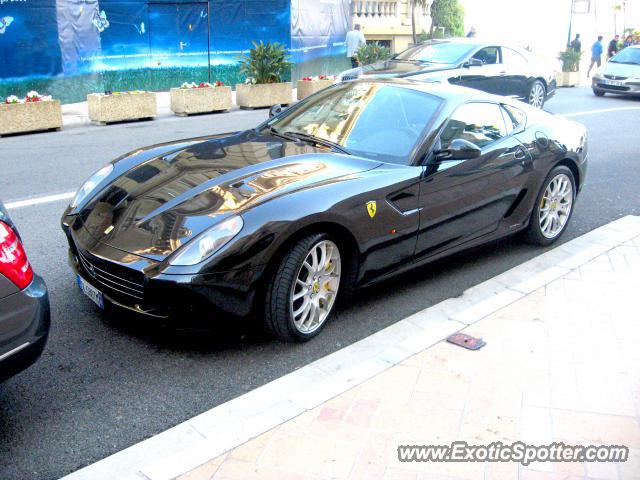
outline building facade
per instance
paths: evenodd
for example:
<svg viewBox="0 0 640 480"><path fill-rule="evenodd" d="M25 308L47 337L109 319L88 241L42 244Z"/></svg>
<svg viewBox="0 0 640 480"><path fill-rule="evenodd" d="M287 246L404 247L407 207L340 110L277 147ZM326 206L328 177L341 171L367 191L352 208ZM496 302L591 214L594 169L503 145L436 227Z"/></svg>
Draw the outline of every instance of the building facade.
<svg viewBox="0 0 640 480"><path fill-rule="evenodd" d="M387 46L394 52L399 52L405 49L413 42L412 33L412 10L410 0L399 0L395 1L383 0L352 0L352 23L361 25L367 41L376 41ZM430 27L430 18L427 13L417 8L415 12L416 29L417 35L424 31L428 32Z"/></svg>

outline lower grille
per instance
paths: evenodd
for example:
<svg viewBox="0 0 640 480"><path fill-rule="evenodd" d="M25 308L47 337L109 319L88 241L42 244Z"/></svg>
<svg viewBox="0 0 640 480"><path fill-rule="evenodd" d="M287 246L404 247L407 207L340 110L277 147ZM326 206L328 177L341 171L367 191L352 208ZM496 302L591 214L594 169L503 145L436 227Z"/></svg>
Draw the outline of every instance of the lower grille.
<svg viewBox="0 0 640 480"><path fill-rule="evenodd" d="M138 303L144 301L144 281L141 273L135 271L125 272L123 268L104 262L89 259L89 258L78 251L78 258L82 269L87 276L101 286L104 293L116 300L124 301L128 303L133 302Z"/></svg>
<svg viewBox="0 0 640 480"><path fill-rule="evenodd" d="M597 83L598 87L604 89L620 91L629 91L631 87L626 86L606 85L608 84Z"/></svg>

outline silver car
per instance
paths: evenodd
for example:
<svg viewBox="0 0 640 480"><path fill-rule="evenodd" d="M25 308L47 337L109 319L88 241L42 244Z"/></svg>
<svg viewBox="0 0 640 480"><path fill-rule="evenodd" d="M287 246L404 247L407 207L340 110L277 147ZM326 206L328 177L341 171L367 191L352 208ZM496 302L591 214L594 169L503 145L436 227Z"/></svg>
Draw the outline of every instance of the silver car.
<svg viewBox="0 0 640 480"><path fill-rule="evenodd" d="M593 91L596 96L602 96L606 93L612 93L626 95L640 95L640 45L626 47L610 59L592 78L592 87Z"/></svg>

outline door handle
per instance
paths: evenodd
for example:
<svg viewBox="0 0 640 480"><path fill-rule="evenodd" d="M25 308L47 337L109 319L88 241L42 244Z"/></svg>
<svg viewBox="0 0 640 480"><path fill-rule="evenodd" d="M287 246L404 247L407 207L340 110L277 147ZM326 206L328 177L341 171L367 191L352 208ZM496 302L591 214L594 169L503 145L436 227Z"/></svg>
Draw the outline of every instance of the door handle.
<svg viewBox="0 0 640 480"><path fill-rule="evenodd" d="M506 71L500 71L499 74L501 76L506 76Z"/></svg>

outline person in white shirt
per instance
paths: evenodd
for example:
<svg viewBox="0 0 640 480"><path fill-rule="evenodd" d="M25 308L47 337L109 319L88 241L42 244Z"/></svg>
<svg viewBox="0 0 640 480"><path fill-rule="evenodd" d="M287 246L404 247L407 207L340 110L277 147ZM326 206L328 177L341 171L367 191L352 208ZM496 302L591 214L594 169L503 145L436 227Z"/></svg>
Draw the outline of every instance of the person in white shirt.
<svg viewBox="0 0 640 480"><path fill-rule="evenodd" d="M357 52L360 47L361 46L366 44L366 40L359 24L355 24L354 29L349 31L346 36L347 56L351 59L352 68L356 68L359 63L357 57Z"/></svg>

